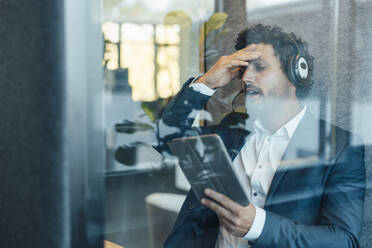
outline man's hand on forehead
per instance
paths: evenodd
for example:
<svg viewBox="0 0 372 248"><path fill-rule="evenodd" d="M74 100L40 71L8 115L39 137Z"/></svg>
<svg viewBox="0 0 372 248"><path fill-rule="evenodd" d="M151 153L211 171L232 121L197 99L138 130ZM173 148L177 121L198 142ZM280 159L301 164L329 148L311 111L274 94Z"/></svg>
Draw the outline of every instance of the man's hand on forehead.
<svg viewBox="0 0 372 248"><path fill-rule="evenodd" d="M248 62L254 60L259 59L261 55L261 52L257 51L256 50L257 45L256 44L252 44L248 46L247 47L240 50L239 50L231 55L232 56L233 56L237 59Z"/></svg>
<svg viewBox="0 0 372 248"><path fill-rule="evenodd" d="M255 51L257 44L251 44L245 48L237 51L230 55L220 57L216 63L201 77L195 83L203 83L212 88L217 88L222 87L229 83L234 79L241 75L241 67L246 67L249 65L249 61L256 60L261 56L261 52Z"/></svg>

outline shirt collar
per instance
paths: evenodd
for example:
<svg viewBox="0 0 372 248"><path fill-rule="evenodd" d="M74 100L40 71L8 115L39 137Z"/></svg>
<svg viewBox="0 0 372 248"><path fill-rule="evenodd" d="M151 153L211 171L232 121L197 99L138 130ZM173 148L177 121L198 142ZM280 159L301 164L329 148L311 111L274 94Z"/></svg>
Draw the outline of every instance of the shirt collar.
<svg viewBox="0 0 372 248"><path fill-rule="evenodd" d="M268 131L264 128L260 119L256 119L253 123L253 128L255 132L264 133L275 136L282 136L283 134L287 136L287 138L291 139L296 129L306 112L307 108L306 104L304 104L304 105L300 112L298 113L284 125L280 128L273 134Z"/></svg>

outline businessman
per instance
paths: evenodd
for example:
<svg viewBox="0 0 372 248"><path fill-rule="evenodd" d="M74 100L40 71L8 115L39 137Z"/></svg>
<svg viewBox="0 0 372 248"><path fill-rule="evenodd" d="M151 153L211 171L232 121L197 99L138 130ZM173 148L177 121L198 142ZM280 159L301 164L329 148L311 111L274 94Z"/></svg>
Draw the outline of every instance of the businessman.
<svg viewBox="0 0 372 248"><path fill-rule="evenodd" d="M258 247L358 247L361 229L365 186L364 147L351 145L353 138L350 132L315 118L301 100L309 94L312 83L313 58L309 55L306 43L293 33L287 34L278 27L272 27L259 24L244 30L239 34L235 46L237 51L229 55L223 56L202 76L188 80L166 108L158 124L159 152L169 152L166 142L177 137L192 136L211 133L216 133L222 138L250 202L249 206L242 206L223 195L210 189L205 189L206 197L198 202L191 188L182 207L172 231L164 245L166 248L195 247L229 248ZM197 112L202 110L215 90L232 82L236 78L240 79L245 101L247 115L234 113L227 115L219 125L197 128L191 127Z"/></svg>

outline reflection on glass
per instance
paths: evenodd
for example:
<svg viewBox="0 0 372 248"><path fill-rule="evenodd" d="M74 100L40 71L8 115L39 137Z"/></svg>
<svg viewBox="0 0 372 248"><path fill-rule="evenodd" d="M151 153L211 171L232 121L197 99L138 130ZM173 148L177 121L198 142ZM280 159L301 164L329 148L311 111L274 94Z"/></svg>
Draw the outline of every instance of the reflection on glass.
<svg viewBox="0 0 372 248"><path fill-rule="evenodd" d="M218 131L225 143L229 154L237 166L237 172L251 201L258 207L270 205L275 213L284 217L286 230L297 232L296 226L311 223L310 231L319 228L321 205L331 213L322 212L329 220L338 215L349 215L337 208L343 204L320 203L326 190L329 197L337 200L338 195L347 195L354 199L346 204L353 207L353 216L360 216L361 199L348 191L362 194L363 147L350 147L349 139L354 137L347 130L355 129L370 139L368 126L357 121L367 119L368 105L356 105L350 84L343 82L356 76L349 68L362 67L361 63L351 63L352 52L344 54L332 39L338 39L342 32L335 35L334 27L345 25L344 30L354 30L347 24L339 22L331 15L339 11L331 4L338 1L304 0L291 0L275 1L259 0L245 1L246 6L238 6L235 1L224 1L225 7L217 0L215 12L225 11L226 26L220 30L216 29L206 37L198 37L201 25L207 29L225 23L220 14L215 16L216 21L204 26L212 6L194 2L166 1L152 7L149 0L119 1L118 11L124 17L119 24L110 22L102 29L105 34L107 68L122 72L129 86L124 90L112 90L112 101L107 101L113 109L108 129L115 137L110 149L115 150L116 166L134 173L119 180L127 188L118 190L114 185L110 189L118 194L114 201L120 201L120 197L125 194L128 200L121 204L112 204L109 215L110 238L122 235L122 244L131 247L160 247L170 232L187 192L180 192L179 182L174 182L174 175L165 164L169 157L161 157L150 145L160 147L167 154L166 142L178 137L199 135L201 131ZM243 106L238 110L248 111L249 115L231 113L231 105L222 106L217 104L215 109L207 108L204 115L198 115L207 98L187 87L164 112L165 107L187 79L198 75L199 59L220 49L231 48L225 55L233 53L234 42L216 38L225 37L222 30L230 30L227 35L239 32L235 26L245 20L236 16L238 8L245 9L249 27L259 23L281 26L286 34L272 37L257 48L263 59L259 60L251 59L250 66L241 66L245 86L237 100ZM293 57L303 49L303 43L288 34L292 31L309 44L309 52L315 59L313 92L305 99L295 98L294 87L299 89L300 84L292 84L287 69L283 70L289 63L289 57ZM230 112L223 116L227 122L215 129L211 126L194 128L195 116L202 120L215 111L225 109ZM186 224L201 220L198 202L188 200L185 209L195 217ZM223 98L227 101L237 95L243 84L238 84L229 95L216 91L213 96ZM355 50L354 39L346 36L338 43ZM328 116L337 115L336 110L343 113L330 120L346 129L338 129L323 121ZM331 223L321 223L321 236L334 224L334 218ZM200 224L201 228L213 226L216 236L219 231L212 216L209 225ZM325 88L336 81L337 99L332 99L336 95ZM326 247L325 243L335 241L328 237L310 242L324 242L318 247ZM343 179L357 178L362 183L348 182L346 188ZM354 226L348 232L346 239L356 235ZM343 6L339 14L345 16L343 8L358 9L353 6ZM281 237L274 242L291 241L289 237ZM327 181L335 182L336 187L326 187ZM151 139L156 133L158 140L152 143ZM272 50L271 42L276 42L276 50ZM276 243L277 247L289 247L282 243ZM354 80L357 89L362 91L362 87ZM158 166L148 167L154 161L158 162ZM264 37L259 31L254 37ZM247 44L243 43L237 49L243 49ZM338 160L333 158L338 154L343 154ZM182 224L178 229L184 236ZM309 25L308 20L313 20L315 25ZM274 31L264 29L267 35ZM258 42L252 38L248 44ZM279 120L281 125L271 126ZM192 232L184 235L193 238ZM355 220L356 225L360 226L360 220ZM157 123L162 112L164 117ZM339 56L333 56L336 50ZM203 104L194 104L200 100ZM164 21L168 15L169 22Z"/></svg>
<svg viewBox="0 0 372 248"><path fill-rule="evenodd" d="M313 85L313 56L309 51L307 42L294 33L289 33L277 26L258 24L249 27L240 32L235 44L236 51L221 57L208 71L195 81L191 79L186 82L183 89L166 108L159 123L158 144L157 150L162 152L164 156L171 154L177 157L192 187L179 214L178 219L165 244L165 248L177 246L180 236L192 243L203 242L205 247L247 247L247 240L252 241L259 239L262 247L322 247L341 246L349 242L357 242L362 225L365 185L364 146L352 147L350 140L353 135L348 131L314 117L311 111L303 100L308 96ZM196 128L192 125L195 117L216 91L232 83L233 78L239 78L241 89L237 95L244 93L246 114L233 112L226 115L222 121L215 126L205 126ZM234 194L225 189L238 179L232 178L224 182L214 177L218 166L227 166L229 162L219 163L223 160L217 154L205 152L212 146L204 141L217 134L221 139L226 149L223 155L230 161L242 180L240 185L250 202L242 203L234 199ZM196 237L192 228L196 225L201 233L209 233L210 237ZM219 192L212 194L202 190L207 187ZM250 232L254 227L254 223L260 227L257 232ZM242 226L234 224L237 220L246 224ZM263 231L264 227L271 228L270 232ZM286 230L284 235L278 226ZM192 163L184 163L192 158ZM209 209L216 214L211 216ZM218 149L214 143L214 152ZM233 186L237 191L241 187ZM343 230L334 230L339 227ZM269 221L265 221L266 215Z"/></svg>

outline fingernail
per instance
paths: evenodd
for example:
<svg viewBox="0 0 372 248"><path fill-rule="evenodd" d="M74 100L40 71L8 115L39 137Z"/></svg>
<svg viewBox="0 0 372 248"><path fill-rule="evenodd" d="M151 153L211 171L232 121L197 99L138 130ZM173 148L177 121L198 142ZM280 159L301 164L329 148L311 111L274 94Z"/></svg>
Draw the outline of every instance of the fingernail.
<svg viewBox="0 0 372 248"><path fill-rule="evenodd" d="M210 192L210 190L209 189L205 189L205 194L209 194Z"/></svg>
<svg viewBox="0 0 372 248"><path fill-rule="evenodd" d="M206 201L203 197L201 200L202 205L203 204L207 203L206 202Z"/></svg>

